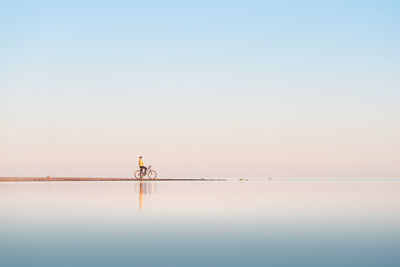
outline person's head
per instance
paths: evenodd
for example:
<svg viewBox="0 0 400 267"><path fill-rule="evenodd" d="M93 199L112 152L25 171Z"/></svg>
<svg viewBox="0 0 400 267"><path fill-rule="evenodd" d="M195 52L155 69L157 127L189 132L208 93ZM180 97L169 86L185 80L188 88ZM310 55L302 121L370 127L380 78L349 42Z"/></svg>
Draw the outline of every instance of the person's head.
<svg viewBox="0 0 400 267"><path fill-rule="evenodd" d="M142 156L139 156L139 158L142 158Z"/></svg>

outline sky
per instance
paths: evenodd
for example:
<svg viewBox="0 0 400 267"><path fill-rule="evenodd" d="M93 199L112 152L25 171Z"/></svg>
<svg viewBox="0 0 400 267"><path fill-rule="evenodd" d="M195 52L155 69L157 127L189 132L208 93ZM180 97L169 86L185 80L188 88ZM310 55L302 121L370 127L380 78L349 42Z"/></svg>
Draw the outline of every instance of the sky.
<svg viewBox="0 0 400 267"><path fill-rule="evenodd" d="M153 165L161 177L274 177L278 176L325 177L400 177L400 15L400 1L126 1L0 1L0 176L64 176L131 177L137 166L138 155L142 155L146 165Z"/></svg>

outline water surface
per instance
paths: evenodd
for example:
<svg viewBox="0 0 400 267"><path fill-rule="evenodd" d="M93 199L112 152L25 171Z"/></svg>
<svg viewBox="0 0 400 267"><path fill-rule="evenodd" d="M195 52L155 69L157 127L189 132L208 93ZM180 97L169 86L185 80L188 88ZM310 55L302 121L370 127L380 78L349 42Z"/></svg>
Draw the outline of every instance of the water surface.
<svg viewBox="0 0 400 267"><path fill-rule="evenodd" d="M204 182L20 182L0 183L0 266L268 266L400 266L400 179L302 179L288 178L268 180Z"/></svg>

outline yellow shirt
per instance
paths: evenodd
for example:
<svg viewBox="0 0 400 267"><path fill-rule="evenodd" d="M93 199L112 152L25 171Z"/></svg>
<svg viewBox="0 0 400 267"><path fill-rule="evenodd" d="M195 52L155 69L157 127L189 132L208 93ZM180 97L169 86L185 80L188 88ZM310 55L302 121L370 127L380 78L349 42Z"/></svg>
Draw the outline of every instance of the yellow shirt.
<svg viewBox="0 0 400 267"><path fill-rule="evenodd" d="M140 167L144 166L144 164L142 158L140 158L139 161L139 165Z"/></svg>

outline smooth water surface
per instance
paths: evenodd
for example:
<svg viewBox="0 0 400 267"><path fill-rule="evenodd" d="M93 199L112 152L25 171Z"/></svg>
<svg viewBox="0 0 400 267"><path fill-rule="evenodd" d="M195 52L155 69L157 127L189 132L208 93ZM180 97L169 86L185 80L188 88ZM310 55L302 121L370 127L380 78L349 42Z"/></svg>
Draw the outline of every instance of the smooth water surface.
<svg viewBox="0 0 400 267"><path fill-rule="evenodd" d="M317 266L400 266L400 179L385 180L281 179L260 181L182 182L20 182L0 183L0 266Z"/></svg>

